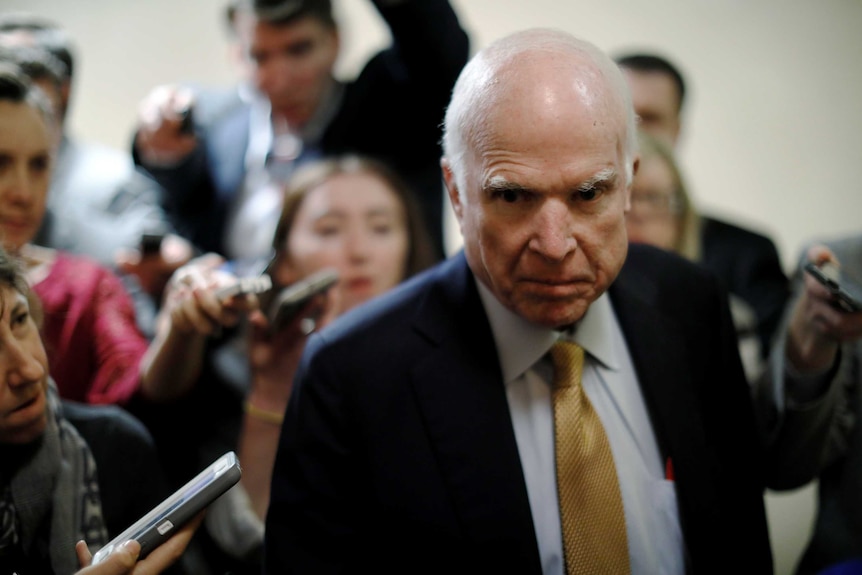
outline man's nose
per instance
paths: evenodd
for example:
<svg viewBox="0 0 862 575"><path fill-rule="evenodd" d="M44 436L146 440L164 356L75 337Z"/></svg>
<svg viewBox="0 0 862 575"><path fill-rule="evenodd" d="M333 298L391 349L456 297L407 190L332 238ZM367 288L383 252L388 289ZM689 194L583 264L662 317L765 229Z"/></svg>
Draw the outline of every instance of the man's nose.
<svg viewBox="0 0 862 575"><path fill-rule="evenodd" d="M537 213L534 223L533 233L528 245L531 250L541 256L551 261L560 261L576 250L578 245L574 234L575 224L574 218L565 202L560 200L553 199L546 202Z"/></svg>
<svg viewBox="0 0 862 575"><path fill-rule="evenodd" d="M294 83L295 65L286 58L282 57L278 58L274 58L259 70L259 75L260 81L266 91L272 94L278 94L288 89Z"/></svg>

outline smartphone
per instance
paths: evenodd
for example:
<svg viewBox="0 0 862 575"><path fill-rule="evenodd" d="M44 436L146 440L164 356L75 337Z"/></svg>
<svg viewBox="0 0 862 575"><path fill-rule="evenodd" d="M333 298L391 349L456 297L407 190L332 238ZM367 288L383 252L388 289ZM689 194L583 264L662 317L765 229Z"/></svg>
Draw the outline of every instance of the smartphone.
<svg viewBox="0 0 862 575"><path fill-rule="evenodd" d="M190 135L194 133L193 107L189 104L176 111L181 122L179 129L179 133Z"/></svg>
<svg viewBox="0 0 862 575"><path fill-rule="evenodd" d="M338 274L336 270L331 268L325 268L284 288L277 294L269 305L268 317L271 331L277 331L293 319L300 310L316 295L324 292L338 281Z"/></svg>
<svg viewBox="0 0 862 575"><path fill-rule="evenodd" d="M834 298L835 305L844 311L853 312L862 311L862 282L850 276L840 267L828 262L818 266L813 263L808 263L804 269L822 284L829 289Z"/></svg>
<svg viewBox="0 0 862 575"><path fill-rule="evenodd" d="M144 233L141 237L139 247L142 257L151 256L155 256L160 254L161 246L164 238L164 234L152 233Z"/></svg>
<svg viewBox="0 0 862 575"><path fill-rule="evenodd" d="M104 560L116 547L131 539L137 540L141 546L140 558L143 558L165 541L176 531L231 487L238 482L241 476L239 461L235 453L231 450L220 457L195 477L123 532L103 547L93 556L92 564L97 564Z"/></svg>

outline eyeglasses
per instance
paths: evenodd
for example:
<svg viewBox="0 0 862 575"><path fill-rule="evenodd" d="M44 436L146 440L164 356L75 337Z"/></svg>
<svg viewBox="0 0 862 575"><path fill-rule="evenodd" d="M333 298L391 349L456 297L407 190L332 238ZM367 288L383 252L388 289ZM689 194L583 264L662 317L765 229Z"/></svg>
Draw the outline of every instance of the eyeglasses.
<svg viewBox="0 0 862 575"><path fill-rule="evenodd" d="M661 192L649 191L632 191L631 198L631 205L632 211L644 216L654 216L654 217L671 215L675 216L681 214L683 206L676 191L669 195Z"/></svg>

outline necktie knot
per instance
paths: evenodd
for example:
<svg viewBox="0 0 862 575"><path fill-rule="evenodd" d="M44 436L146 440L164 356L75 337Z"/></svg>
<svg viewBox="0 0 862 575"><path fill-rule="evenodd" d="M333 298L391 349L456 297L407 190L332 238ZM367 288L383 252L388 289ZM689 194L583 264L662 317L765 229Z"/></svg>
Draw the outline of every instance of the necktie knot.
<svg viewBox="0 0 862 575"><path fill-rule="evenodd" d="M584 349L579 345L575 343L566 341L558 341L553 346L550 351L555 370L555 386L559 388L569 387L573 385L579 385L582 375L584 360Z"/></svg>

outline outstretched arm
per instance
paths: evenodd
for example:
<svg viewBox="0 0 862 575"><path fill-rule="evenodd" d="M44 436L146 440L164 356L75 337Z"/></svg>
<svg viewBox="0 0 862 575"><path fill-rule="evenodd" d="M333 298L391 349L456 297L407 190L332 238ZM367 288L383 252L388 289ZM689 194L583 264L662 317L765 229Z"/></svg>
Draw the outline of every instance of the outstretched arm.
<svg viewBox="0 0 862 575"><path fill-rule="evenodd" d="M794 282L795 295L788 309L787 320L773 348L770 367L753 389L755 403L761 423L761 432L768 454L769 486L778 489L796 488L815 478L824 466L836 456L849 430L844 428L840 416L852 375L848 367L853 351L852 344L862 336L862 312L848 313L837 308L830 292L813 278L801 272L801 265ZM809 261L819 264L826 262L838 263L835 255L824 246L814 246L808 250L802 265Z"/></svg>

